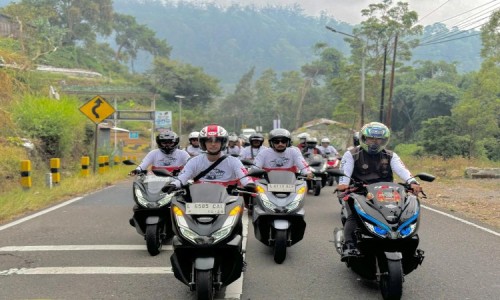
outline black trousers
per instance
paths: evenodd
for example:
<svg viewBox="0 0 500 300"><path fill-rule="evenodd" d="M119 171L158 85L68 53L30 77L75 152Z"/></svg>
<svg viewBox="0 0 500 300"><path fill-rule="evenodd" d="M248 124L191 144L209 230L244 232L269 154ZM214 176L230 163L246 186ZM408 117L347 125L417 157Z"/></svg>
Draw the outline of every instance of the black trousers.
<svg viewBox="0 0 500 300"><path fill-rule="evenodd" d="M345 203L346 207L347 215L346 221L344 225L344 239L346 244L355 245L356 245L356 242L355 231L358 227L358 222L357 217L352 211L353 207L349 203ZM350 202L353 200L349 201Z"/></svg>

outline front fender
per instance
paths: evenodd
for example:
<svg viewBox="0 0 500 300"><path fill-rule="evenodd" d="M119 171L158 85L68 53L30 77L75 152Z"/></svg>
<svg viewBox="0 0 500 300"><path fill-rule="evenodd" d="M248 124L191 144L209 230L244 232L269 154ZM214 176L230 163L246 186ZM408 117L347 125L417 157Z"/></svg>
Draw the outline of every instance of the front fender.
<svg viewBox="0 0 500 300"><path fill-rule="evenodd" d="M290 226L290 222L288 220L276 219L277 220L273 220L273 227L277 230L287 230Z"/></svg>
<svg viewBox="0 0 500 300"><path fill-rule="evenodd" d="M160 219L160 217L158 216L150 216L148 217L147 217L146 221L146 225L151 225L158 224Z"/></svg>
<svg viewBox="0 0 500 300"><path fill-rule="evenodd" d="M209 270L214 268L214 264L215 258L213 257L205 257L201 258L196 258L195 261L195 269L198 270Z"/></svg>

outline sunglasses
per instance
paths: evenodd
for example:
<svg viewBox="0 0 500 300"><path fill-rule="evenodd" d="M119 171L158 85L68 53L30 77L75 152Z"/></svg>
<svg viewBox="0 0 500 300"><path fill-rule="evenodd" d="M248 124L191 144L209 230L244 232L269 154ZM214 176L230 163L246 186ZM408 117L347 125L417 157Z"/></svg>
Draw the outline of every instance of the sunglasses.
<svg viewBox="0 0 500 300"><path fill-rule="evenodd" d="M273 142L275 144L279 144L279 143L283 144L287 144L288 142L288 140L284 139L274 139Z"/></svg>

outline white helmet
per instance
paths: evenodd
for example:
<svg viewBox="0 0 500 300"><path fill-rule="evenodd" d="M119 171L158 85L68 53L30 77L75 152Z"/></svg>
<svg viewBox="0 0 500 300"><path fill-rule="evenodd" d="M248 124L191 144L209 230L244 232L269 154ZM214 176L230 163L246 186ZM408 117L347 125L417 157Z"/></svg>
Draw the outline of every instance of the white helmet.
<svg viewBox="0 0 500 300"><path fill-rule="evenodd" d="M330 140L327 138L323 138L321 141L321 143L330 143Z"/></svg>
<svg viewBox="0 0 500 300"><path fill-rule="evenodd" d="M199 132L195 131L196 132L191 132L188 137L188 139L198 139L199 135Z"/></svg>
<svg viewBox="0 0 500 300"><path fill-rule="evenodd" d="M229 141L234 142L238 142L239 138L237 135L229 135L228 140Z"/></svg>

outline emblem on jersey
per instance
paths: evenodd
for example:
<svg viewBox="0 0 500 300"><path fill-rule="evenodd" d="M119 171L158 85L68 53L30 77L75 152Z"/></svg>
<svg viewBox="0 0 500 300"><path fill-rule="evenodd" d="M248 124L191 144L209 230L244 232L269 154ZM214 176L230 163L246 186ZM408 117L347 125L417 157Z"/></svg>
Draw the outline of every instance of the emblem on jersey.
<svg viewBox="0 0 500 300"><path fill-rule="evenodd" d="M290 159L285 157L281 157L279 158L275 158L277 159L273 160L270 162L273 167L284 167L290 160Z"/></svg>
<svg viewBox="0 0 500 300"><path fill-rule="evenodd" d="M173 157L169 157L171 156L167 157L166 157L161 160L161 164L164 166L170 166L174 164L177 160L177 158Z"/></svg>
<svg viewBox="0 0 500 300"><path fill-rule="evenodd" d="M215 168L207 174L204 178L207 180L217 180L222 179L225 173L224 171L219 169Z"/></svg>

